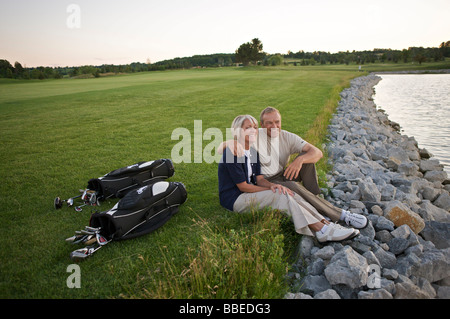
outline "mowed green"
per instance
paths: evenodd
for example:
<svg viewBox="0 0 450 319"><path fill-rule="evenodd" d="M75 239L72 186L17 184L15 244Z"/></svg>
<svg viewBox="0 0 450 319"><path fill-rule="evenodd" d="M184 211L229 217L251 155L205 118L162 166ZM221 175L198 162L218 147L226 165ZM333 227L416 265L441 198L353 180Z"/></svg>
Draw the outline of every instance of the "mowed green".
<svg viewBox="0 0 450 319"><path fill-rule="evenodd" d="M165 288L174 277L185 275L201 245L205 245L205 234L202 230L206 222L209 228L233 233L249 220L220 207L218 195L217 163L175 163L175 175L169 180L184 182L188 192L188 200L168 223L153 233L136 239L110 243L81 264L81 288L70 289L67 285L67 266L73 263L69 257L70 252L81 247L67 243L63 240L88 225L93 208L88 207L79 212L65 206L60 210L53 209L53 200L57 195L64 199L78 194L78 189L86 187L88 179L101 176L112 170L138 162L171 157L171 150L180 140L172 140L172 132L178 128L187 128L194 139L194 121L201 120L203 133L207 128L219 128L224 134L236 115L249 113L258 118L261 110L268 105L279 108L283 116L283 128L304 137L337 86L345 85L353 77L360 75L355 69L334 70L282 67L278 68L232 68L155 72L82 80L20 81L4 80L0 81L0 174L2 181L0 188L0 298L97 298L146 297L169 298L211 296L207 294L180 294ZM248 292L239 292L235 290L229 294L225 293L220 297L262 297ZM106 211L115 204L116 200L108 200L99 208ZM204 139L203 147L212 142Z"/></svg>

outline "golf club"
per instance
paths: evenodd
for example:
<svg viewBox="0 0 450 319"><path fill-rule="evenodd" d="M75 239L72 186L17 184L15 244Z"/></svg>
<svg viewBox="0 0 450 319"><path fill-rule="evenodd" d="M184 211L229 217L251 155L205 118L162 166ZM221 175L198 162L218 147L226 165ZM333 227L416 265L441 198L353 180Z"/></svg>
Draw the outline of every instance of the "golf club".
<svg viewBox="0 0 450 319"><path fill-rule="evenodd" d="M99 245L93 245L87 247L76 250L72 252L71 251L70 257L73 261L78 262L82 261L88 258L89 257L99 249L103 246Z"/></svg>
<svg viewBox="0 0 450 319"><path fill-rule="evenodd" d="M61 198L60 197L56 197L54 201L54 205L55 209L59 209L62 208L64 202L66 202L68 206L69 207L73 206L74 200L75 199L80 197L83 195L77 195L79 196L72 197L66 200L61 200Z"/></svg>

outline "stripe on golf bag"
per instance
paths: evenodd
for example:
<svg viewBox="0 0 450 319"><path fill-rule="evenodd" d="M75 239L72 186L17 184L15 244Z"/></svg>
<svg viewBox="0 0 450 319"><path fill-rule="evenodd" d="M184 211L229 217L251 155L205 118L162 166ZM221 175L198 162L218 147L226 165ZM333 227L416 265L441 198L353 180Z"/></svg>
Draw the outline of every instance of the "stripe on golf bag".
<svg viewBox="0 0 450 319"><path fill-rule="evenodd" d="M171 182L161 181L153 184L136 189L128 193L110 210L98 213L94 213L91 217L90 224L91 227L101 227L100 233L108 239L117 240L121 240L133 238L144 235L153 231L165 224L174 214L178 212L179 206L185 202L187 198L187 193L184 185L179 182Z"/></svg>
<svg viewBox="0 0 450 319"><path fill-rule="evenodd" d="M121 198L134 189L171 177L174 173L174 169L172 161L169 159L157 159L159 160L145 162L145 161L137 163L133 165L117 169L101 177L89 180L87 188L98 192L97 199L102 200L112 197Z"/></svg>

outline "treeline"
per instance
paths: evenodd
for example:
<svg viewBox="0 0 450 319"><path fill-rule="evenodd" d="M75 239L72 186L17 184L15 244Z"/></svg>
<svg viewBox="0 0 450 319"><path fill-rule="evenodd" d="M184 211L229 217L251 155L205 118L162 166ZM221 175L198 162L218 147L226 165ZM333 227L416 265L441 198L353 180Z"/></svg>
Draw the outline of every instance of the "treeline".
<svg viewBox="0 0 450 319"><path fill-rule="evenodd" d="M231 66L235 64L236 59L234 54L214 54L210 55L197 55L190 57L184 57L182 58L178 57L174 59L161 61L155 63L151 66L158 66L164 69L194 68L195 67L220 67Z"/></svg>
<svg viewBox="0 0 450 319"><path fill-rule="evenodd" d="M114 74L169 70L174 69L184 69L200 67L223 67L235 65L242 60L236 58L237 53L227 54L196 55L191 57L176 58L157 62L152 64L149 60L145 63L137 62L125 65L111 65L68 67L39 67L29 68L22 66L20 62L15 62L13 67L9 61L0 59L0 78L27 79L40 79L84 77L99 77L106 74ZM287 64L302 65L329 64L359 64L385 62L402 63L416 62L420 64L424 62L440 61L450 57L450 41L443 42L437 47L428 48L418 47L411 47L403 50L377 49L370 51L351 51L332 53L319 51L311 52L299 51L295 53L290 51L286 54L269 54L262 52L255 64L264 65L279 65L283 63ZM259 43L261 50L263 43Z"/></svg>
<svg viewBox="0 0 450 319"><path fill-rule="evenodd" d="M308 52L300 51L296 53L289 51L288 54L282 56L285 58L299 61L293 63L303 65L326 64L345 64L356 63L356 64L393 62L396 63L401 62L405 63L416 62L420 64L423 62L436 62L445 60L446 57L450 57L450 41L442 42L439 47L426 48L420 47L411 47L407 49L400 50L384 49L375 49L371 51L359 51L331 53L319 51L313 52Z"/></svg>
<svg viewBox="0 0 450 319"><path fill-rule="evenodd" d="M235 63L235 59L234 54L214 54L210 55L198 55L190 57L170 59L151 64L150 62L144 63L136 62L125 65L109 65L91 66L69 67L39 67L27 68L22 66L20 62L15 62L13 67L8 60L0 60L0 78L28 79L57 79L71 77L99 77L105 74L112 74L129 73L153 71L160 71L174 69L178 69L200 67L209 67L230 66Z"/></svg>

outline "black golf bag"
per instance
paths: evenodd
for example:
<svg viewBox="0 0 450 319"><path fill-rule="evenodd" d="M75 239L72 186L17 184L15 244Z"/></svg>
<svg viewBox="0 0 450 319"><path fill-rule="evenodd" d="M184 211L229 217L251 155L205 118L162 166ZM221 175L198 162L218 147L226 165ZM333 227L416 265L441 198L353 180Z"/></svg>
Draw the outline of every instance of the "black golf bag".
<svg viewBox="0 0 450 319"><path fill-rule="evenodd" d="M133 165L117 169L101 177L89 180L87 188L96 192L98 200L102 201L108 198L114 197L121 198L128 192L146 185L156 182L160 180L164 180L174 175L174 169L172 161L169 159L159 159L154 161L140 162Z"/></svg>
<svg viewBox="0 0 450 319"><path fill-rule="evenodd" d="M100 228L100 234L108 240L121 240L133 238L152 232L166 223L174 214L178 212L179 206L185 202L187 198L187 193L184 185L179 182L159 181L153 184L140 187L129 192L111 209L107 211L92 214L90 221L90 227L96 228Z"/></svg>

